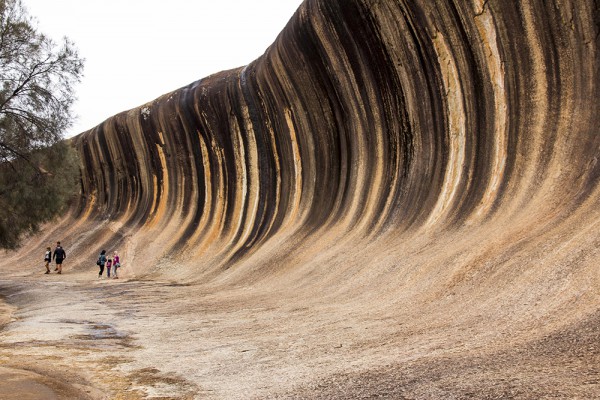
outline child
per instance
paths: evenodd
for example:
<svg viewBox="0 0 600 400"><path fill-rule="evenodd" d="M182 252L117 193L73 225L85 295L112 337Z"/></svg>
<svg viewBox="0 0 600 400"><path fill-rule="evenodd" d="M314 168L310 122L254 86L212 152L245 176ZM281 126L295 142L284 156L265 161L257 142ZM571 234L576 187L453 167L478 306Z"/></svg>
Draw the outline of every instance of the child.
<svg viewBox="0 0 600 400"><path fill-rule="evenodd" d="M114 252L113 261L114 267L114 271L113 276L114 274L114 279L118 279L118 268L120 268L120 259L116 251Z"/></svg>
<svg viewBox="0 0 600 400"><path fill-rule="evenodd" d="M106 265L107 277L110 278L111 268L112 263L112 259L110 258L108 258L106 262Z"/></svg>
<svg viewBox="0 0 600 400"><path fill-rule="evenodd" d="M47 247L44 258L45 266L46 270L45 274L49 274L50 272L50 264L52 257L52 251L50 247Z"/></svg>

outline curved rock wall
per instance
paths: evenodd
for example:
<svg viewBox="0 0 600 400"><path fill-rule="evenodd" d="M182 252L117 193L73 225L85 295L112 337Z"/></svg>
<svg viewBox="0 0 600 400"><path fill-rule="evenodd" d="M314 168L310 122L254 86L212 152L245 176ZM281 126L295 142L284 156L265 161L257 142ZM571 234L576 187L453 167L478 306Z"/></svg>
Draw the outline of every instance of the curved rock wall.
<svg viewBox="0 0 600 400"><path fill-rule="evenodd" d="M434 294L478 281L478 288L493 287L492 275L505 274L504 286L527 278L515 268L536 269L544 274L559 274L566 264L598 283L592 260L598 252L600 154L598 5L596 1L370 0L306 0L265 54L246 67L214 74L132 110L112 117L74 140L82 158L82 201L74 217L79 227L86 223L111 229L93 239L123 247L138 273L152 273L167 267L171 277L180 278L285 282L296 287L333 284L340 293L356 285L393 288L410 281Z"/></svg>

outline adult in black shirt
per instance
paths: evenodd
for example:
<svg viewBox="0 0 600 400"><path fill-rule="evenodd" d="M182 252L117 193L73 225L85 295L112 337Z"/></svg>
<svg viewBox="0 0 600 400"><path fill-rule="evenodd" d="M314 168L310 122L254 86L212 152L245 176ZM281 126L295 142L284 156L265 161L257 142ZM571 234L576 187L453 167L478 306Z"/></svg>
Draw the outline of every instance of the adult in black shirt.
<svg viewBox="0 0 600 400"><path fill-rule="evenodd" d="M56 270L58 274L61 274L62 270L62 263L63 261L66 257L66 253L64 249L61 246L60 242L57 242L57 245L54 251L53 255L53 259L54 259L56 263L56 267L55 272Z"/></svg>

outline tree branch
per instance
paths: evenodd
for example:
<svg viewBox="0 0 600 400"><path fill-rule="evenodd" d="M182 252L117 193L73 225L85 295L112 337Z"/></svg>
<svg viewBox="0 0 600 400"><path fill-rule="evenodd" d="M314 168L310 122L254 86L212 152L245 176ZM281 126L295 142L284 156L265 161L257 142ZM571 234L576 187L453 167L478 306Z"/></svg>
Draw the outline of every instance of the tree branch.
<svg viewBox="0 0 600 400"><path fill-rule="evenodd" d="M29 72L23 81L14 89L12 94L8 96L0 106L0 110L4 109L5 105L11 101L20 94L29 83L36 77L40 75L44 75L51 71L53 66L57 63L55 62L57 61L48 63L48 60L52 57L49 55L45 60L35 63L31 68ZM42 69L40 68L45 65L48 65L48 68Z"/></svg>
<svg viewBox="0 0 600 400"><path fill-rule="evenodd" d="M18 151L14 149L10 146L3 142L0 142L0 146L9 152L22 159L32 167L40 177L44 175L44 171L38 166L33 163L28 157L22 154Z"/></svg>

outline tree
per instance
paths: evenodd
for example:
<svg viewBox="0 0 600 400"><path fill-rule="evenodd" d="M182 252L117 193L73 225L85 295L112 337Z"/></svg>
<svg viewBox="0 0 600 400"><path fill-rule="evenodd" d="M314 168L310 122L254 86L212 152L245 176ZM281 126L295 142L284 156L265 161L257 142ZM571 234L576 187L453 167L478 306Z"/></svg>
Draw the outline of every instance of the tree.
<svg viewBox="0 0 600 400"><path fill-rule="evenodd" d="M83 69L83 62L72 42L65 37L60 47L51 39L38 31L35 22L19 0L0 0L0 248L16 248L23 234L36 232L43 223L49 221L66 207L68 198L74 193L78 173L77 162L74 152L64 140L64 131L72 125L73 117L71 107L74 101L74 85L80 81Z"/></svg>

